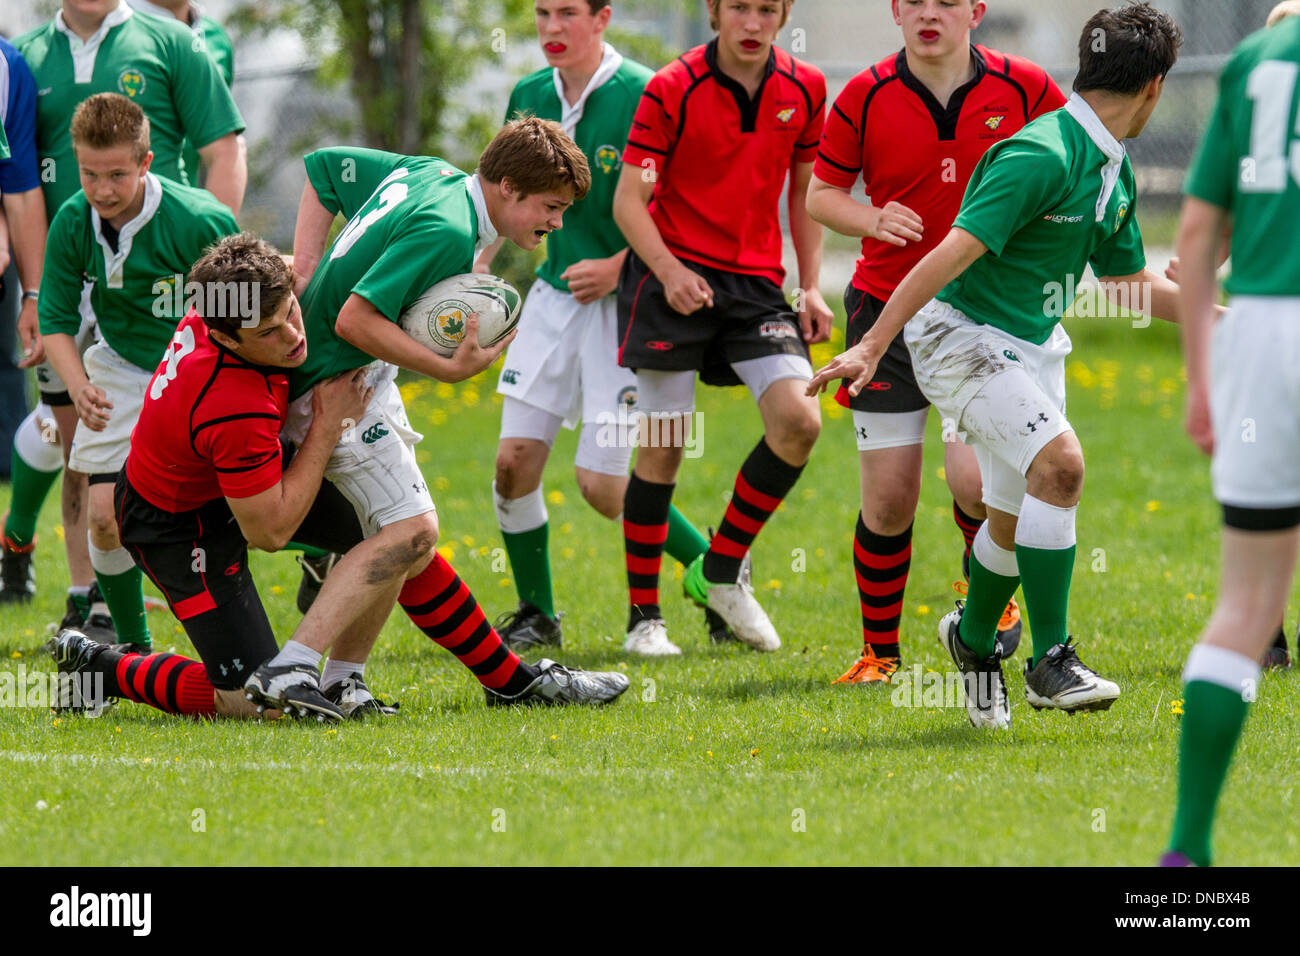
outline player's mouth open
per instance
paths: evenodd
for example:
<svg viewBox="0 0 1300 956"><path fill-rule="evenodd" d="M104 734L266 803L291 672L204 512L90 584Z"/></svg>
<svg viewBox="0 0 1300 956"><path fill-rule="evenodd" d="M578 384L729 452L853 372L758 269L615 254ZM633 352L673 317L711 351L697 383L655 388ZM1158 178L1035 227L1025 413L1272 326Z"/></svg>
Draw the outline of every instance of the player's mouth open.
<svg viewBox="0 0 1300 956"><path fill-rule="evenodd" d="M286 354L286 359L292 360L300 357L305 352L306 344L305 337L296 347Z"/></svg>
<svg viewBox="0 0 1300 956"><path fill-rule="evenodd" d="M567 45L559 42L549 42L544 45L545 52L555 55L561 54L567 50Z"/></svg>
<svg viewBox="0 0 1300 956"><path fill-rule="evenodd" d="M761 48L762 45L759 41L751 39L741 40L741 47L748 51L755 51Z"/></svg>
<svg viewBox="0 0 1300 956"><path fill-rule="evenodd" d="M933 42L937 40L940 35L938 31L932 30L923 30L918 34L922 40L926 42Z"/></svg>

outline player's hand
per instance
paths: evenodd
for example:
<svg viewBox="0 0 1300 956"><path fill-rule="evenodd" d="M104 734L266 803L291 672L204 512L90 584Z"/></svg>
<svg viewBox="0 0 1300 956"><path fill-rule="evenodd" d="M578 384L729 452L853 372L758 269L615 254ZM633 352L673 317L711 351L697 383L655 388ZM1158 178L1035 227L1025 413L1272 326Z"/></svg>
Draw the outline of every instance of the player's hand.
<svg viewBox="0 0 1300 956"><path fill-rule="evenodd" d="M616 290L620 273L622 256L615 256L610 258L584 259L572 264L559 277L568 283L570 292L578 303L584 305L598 300Z"/></svg>
<svg viewBox="0 0 1300 956"><path fill-rule="evenodd" d="M24 299L18 320L17 327L23 357L17 366L22 369L30 368L45 361L45 352L39 332L38 309L36 300Z"/></svg>
<svg viewBox="0 0 1300 956"><path fill-rule="evenodd" d="M906 246L909 241L916 242L922 240L923 224L919 215L908 207L892 201L880 209L871 237L891 245Z"/></svg>
<svg viewBox="0 0 1300 956"><path fill-rule="evenodd" d="M810 288L800 292L800 307L798 311L799 321L805 343L812 344L829 340L833 321L833 312L826 303L818 288Z"/></svg>
<svg viewBox="0 0 1300 956"><path fill-rule="evenodd" d="M805 395L814 396L825 390L828 384L842 378L852 379L849 389L849 394L856 397L865 385L871 381L877 368L880 356L875 353L868 335L857 345L836 356L833 360L815 374L809 383Z"/></svg>
<svg viewBox="0 0 1300 956"><path fill-rule="evenodd" d="M365 367L338 374L314 387L312 396L313 420L343 429L355 425L363 416L374 394L374 388L367 384Z"/></svg>
<svg viewBox="0 0 1300 956"><path fill-rule="evenodd" d="M518 328L511 332L504 340L489 348L480 347L478 339L478 313L470 313L467 318L466 331L463 339L451 359L453 376L445 381L458 382L472 377L492 365L517 334Z"/></svg>
<svg viewBox="0 0 1300 956"><path fill-rule="evenodd" d="M73 395L76 409L81 422L92 431L103 431L111 417L109 412L114 406L108 401L106 393L98 387L88 382Z"/></svg>
<svg viewBox="0 0 1300 956"><path fill-rule="evenodd" d="M1179 258L1175 256L1171 260L1164 272L1165 277L1176 284L1179 282Z"/></svg>
<svg viewBox="0 0 1300 956"><path fill-rule="evenodd" d="M678 261L667 275L660 279L668 305L680 314L689 315L703 307L712 307L714 303L713 291L704 278Z"/></svg>
<svg viewBox="0 0 1300 956"><path fill-rule="evenodd" d="M1194 385L1189 383L1187 395L1185 427L1188 435L1201 451L1207 455L1212 455L1214 448L1214 436L1210 411L1209 390L1207 385Z"/></svg>

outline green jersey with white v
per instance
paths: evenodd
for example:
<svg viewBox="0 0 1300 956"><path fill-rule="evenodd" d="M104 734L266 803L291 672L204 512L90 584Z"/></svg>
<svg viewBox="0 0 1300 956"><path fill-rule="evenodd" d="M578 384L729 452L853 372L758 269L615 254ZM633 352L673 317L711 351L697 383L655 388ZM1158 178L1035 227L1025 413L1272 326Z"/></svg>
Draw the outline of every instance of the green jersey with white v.
<svg viewBox="0 0 1300 956"><path fill-rule="evenodd" d="M937 295L975 322L991 325L1037 345L1046 341L1070 304L1064 291L1073 289L1089 263L1098 276L1124 276L1140 272L1146 264L1136 213L1136 187L1131 162L1124 154L1109 196L1101 205L1108 157L1066 107L1038 118L1011 137L991 146L974 170L954 226L970 233L989 250Z"/></svg>
<svg viewBox="0 0 1300 956"><path fill-rule="evenodd" d="M592 177L591 191L564 213L562 229L547 236L547 257L536 273L553 287L568 293L568 282L560 278L569 266L583 259L608 258L628 246L614 219L611 207L622 164L621 159L630 127L644 88L653 72L644 66L624 58L616 71L588 95L572 138L586 156ZM561 123L563 112L554 69L546 67L520 80L511 94L506 115L507 122L521 112Z"/></svg>
<svg viewBox="0 0 1300 956"><path fill-rule="evenodd" d="M1300 18L1292 17L1247 38L1236 49L1220 77L1218 101L1185 184L1185 194L1228 210L1232 214L1231 273L1225 285L1230 294L1300 296L1300 258L1296 254L1297 229L1300 224Z"/></svg>
<svg viewBox="0 0 1300 956"><path fill-rule="evenodd" d="M369 364L374 358L344 340L334 331L338 314L351 295L361 296L392 322L428 288L444 278L472 271L479 230L478 218L467 187L469 176L444 160L432 157L415 157L361 148L329 148L310 153L305 160L308 178L324 208L349 219L321 261L301 299L309 353L303 365L291 373L291 397L297 397L325 378Z"/></svg>
<svg viewBox="0 0 1300 956"><path fill-rule="evenodd" d="M14 42L37 79L37 145L46 205L50 217L81 187L69 126L76 105L101 91L123 94L139 105L149 119L153 160L151 170L162 177L188 184L182 164L182 145L187 139L200 148L245 126L217 65L195 40L190 30L179 22L136 13L123 3L87 43L57 28L57 20L20 37Z"/></svg>
<svg viewBox="0 0 1300 956"><path fill-rule="evenodd" d="M140 214L118 232L102 221L80 191L60 208L50 223L38 307L41 334L62 333L75 336L79 329L83 281L91 280L90 302L102 337L119 355L142 370L155 370L193 295L185 287L185 277L196 260L219 238L240 232L231 211L209 193L149 174L146 178L145 205ZM238 304L228 301L224 307L236 310Z"/></svg>

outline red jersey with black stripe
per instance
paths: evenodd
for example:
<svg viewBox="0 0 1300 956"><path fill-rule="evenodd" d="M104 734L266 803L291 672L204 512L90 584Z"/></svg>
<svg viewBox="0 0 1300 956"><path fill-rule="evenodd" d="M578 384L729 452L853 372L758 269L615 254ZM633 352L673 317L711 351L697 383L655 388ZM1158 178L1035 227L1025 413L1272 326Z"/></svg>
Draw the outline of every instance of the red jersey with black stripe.
<svg viewBox="0 0 1300 956"><path fill-rule="evenodd" d="M813 174L832 186L848 189L861 177L872 203L880 208L894 200L919 214L923 224L923 239L901 247L864 237L852 285L880 300L887 300L908 272L945 237L957 215L970 178L981 157L991 145L1012 136L1032 120L1065 104L1066 98L1045 70L1030 61L976 45L971 47L974 77L952 94L946 107L910 72L904 50L881 61L850 79L828 114Z"/></svg>
<svg viewBox="0 0 1300 956"><path fill-rule="evenodd" d="M623 157L625 163L655 170L658 178L649 210L663 240L674 256L726 271L763 276L780 285L784 277L778 201L792 164L814 161L825 118L826 82L822 72L774 46L758 91L752 99L741 85L717 68L717 39L690 50L656 73L647 84L635 114Z"/></svg>
<svg viewBox="0 0 1300 956"><path fill-rule="evenodd" d="M282 479L282 465L279 433L287 413L289 386L288 369L254 366L212 340L203 321L193 309L181 321L146 392L145 400L133 433L125 467L130 485L154 506L172 513L190 511L220 497L245 498L264 492Z"/></svg>

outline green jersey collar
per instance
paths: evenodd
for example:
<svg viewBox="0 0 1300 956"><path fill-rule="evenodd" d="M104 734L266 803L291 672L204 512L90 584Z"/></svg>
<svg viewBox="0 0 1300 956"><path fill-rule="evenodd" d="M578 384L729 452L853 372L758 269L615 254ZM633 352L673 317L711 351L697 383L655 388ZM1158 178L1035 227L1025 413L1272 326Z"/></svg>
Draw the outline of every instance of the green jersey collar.
<svg viewBox="0 0 1300 956"><path fill-rule="evenodd" d="M1065 107L1070 116L1079 124L1091 140L1104 155L1107 161L1102 170L1102 188L1095 210L1097 223L1103 221L1107 206L1118 181L1126 149L1106 128L1090 105L1077 92L1072 94Z"/></svg>
<svg viewBox="0 0 1300 956"><path fill-rule="evenodd" d="M475 257L487 246L495 242L498 237L498 232L492 223L488 213L480 179L477 173L465 178L466 190L472 203L477 221L478 236L475 253Z"/></svg>
<svg viewBox="0 0 1300 956"><path fill-rule="evenodd" d="M576 133L576 128L584 113L586 101L593 92L611 78L618 70L622 64L623 58L612 45L606 42L603 46L603 56L598 68L589 81L576 102L571 107L565 95L564 87L559 68L553 69L553 78L561 109L561 124L565 132L572 138Z"/></svg>
<svg viewBox="0 0 1300 956"><path fill-rule="evenodd" d="M119 0L119 5L112 11L107 14L97 30L90 38L84 41L68 27L60 10L55 16L54 23L56 31L63 33L67 38L74 65L74 79L76 83L89 83L92 79L96 55L100 46L110 30L126 21L133 15L133 11L123 0Z"/></svg>
<svg viewBox="0 0 1300 956"><path fill-rule="evenodd" d="M118 235L118 244L116 253L103 235L101 217L92 207L90 211L94 235L105 257L105 275L108 289L123 289L123 269L131 249L133 238L150 222L160 205L162 194L162 185L154 174L148 173L145 178L145 195L143 207L138 215L123 226Z"/></svg>

